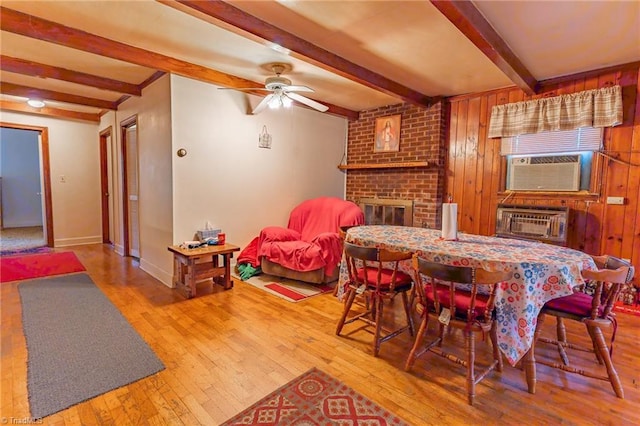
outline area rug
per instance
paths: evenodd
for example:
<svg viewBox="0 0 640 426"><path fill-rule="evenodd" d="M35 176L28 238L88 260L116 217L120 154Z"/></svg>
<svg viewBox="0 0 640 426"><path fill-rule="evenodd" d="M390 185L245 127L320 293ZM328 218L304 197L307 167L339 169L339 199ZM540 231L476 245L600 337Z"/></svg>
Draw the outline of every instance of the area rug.
<svg viewBox="0 0 640 426"><path fill-rule="evenodd" d="M636 316L640 316L640 305L632 305L624 304L621 302L615 302L614 306L613 311L616 312L634 315Z"/></svg>
<svg viewBox="0 0 640 426"><path fill-rule="evenodd" d="M48 253L52 250L48 247L35 247L33 248L20 249L10 250L0 250L0 256L15 256L20 255L35 254Z"/></svg>
<svg viewBox="0 0 640 426"><path fill-rule="evenodd" d="M152 350L96 285L87 274L74 274L22 282L18 286L21 299L23 324L27 349L27 384L31 418L42 418L109 391L123 386L163 370L164 366Z"/></svg>
<svg viewBox="0 0 640 426"><path fill-rule="evenodd" d="M324 285L318 284L316 285L295 280L277 277L266 274L260 274L243 281L262 290L291 302L298 302L310 297L333 291L333 287L329 285ZM233 277L240 280L239 276L232 272Z"/></svg>
<svg viewBox="0 0 640 426"><path fill-rule="evenodd" d="M4 257L0 258L0 282L7 282L69 273L85 271L85 268L73 252L53 252L55 253L33 254L18 256Z"/></svg>
<svg viewBox="0 0 640 426"><path fill-rule="evenodd" d="M225 422L221 426L242 425L258 425L262 426L273 425L304 426L321 425L365 425L369 426L386 425L409 425L406 422L334 378L315 368L308 371L265 397L240 413Z"/></svg>

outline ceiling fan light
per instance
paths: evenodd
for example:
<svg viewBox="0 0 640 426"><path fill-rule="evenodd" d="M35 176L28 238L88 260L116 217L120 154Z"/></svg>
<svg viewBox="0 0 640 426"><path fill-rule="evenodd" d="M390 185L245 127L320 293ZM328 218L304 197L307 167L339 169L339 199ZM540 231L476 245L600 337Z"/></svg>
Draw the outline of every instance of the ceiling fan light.
<svg viewBox="0 0 640 426"><path fill-rule="evenodd" d="M273 96L271 100L270 100L268 104L270 109L276 109L280 107L282 103L282 102L279 96Z"/></svg>
<svg viewBox="0 0 640 426"><path fill-rule="evenodd" d="M291 106L293 102L290 98L285 95L283 95L281 99L282 101L282 105L286 108L292 107Z"/></svg>
<svg viewBox="0 0 640 426"><path fill-rule="evenodd" d="M28 105L35 108L41 108L45 106L45 104L42 100L32 99L28 99L27 102Z"/></svg>

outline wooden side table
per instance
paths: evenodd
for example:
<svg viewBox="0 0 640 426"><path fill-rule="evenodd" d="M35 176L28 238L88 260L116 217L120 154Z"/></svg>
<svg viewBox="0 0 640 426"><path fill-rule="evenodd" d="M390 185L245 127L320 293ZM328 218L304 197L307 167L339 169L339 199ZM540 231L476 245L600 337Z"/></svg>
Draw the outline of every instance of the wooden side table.
<svg viewBox="0 0 640 426"><path fill-rule="evenodd" d="M225 290L231 289L233 286L230 273L230 262L234 252L239 251L240 247L230 244L218 245L205 246L193 249L183 248L179 246L169 246L168 250L172 252L174 256L173 277L173 283L175 287L184 292L187 298L193 298L196 294L196 282L208 278L212 278L213 282L223 286ZM222 256L222 265L219 264L219 256Z"/></svg>

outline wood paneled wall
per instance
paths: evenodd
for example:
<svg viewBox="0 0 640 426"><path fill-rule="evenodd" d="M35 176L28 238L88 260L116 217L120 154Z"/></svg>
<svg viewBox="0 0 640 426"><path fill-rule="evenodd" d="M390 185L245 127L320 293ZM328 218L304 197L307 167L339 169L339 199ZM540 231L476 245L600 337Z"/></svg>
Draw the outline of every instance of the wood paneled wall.
<svg viewBox="0 0 640 426"><path fill-rule="evenodd" d="M587 75L557 83L549 81L536 96L529 96L519 89L511 88L449 99L450 119L445 194L451 194L458 205L460 231L488 235L495 234L496 207L499 202L528 205L558 205L571 207L568 246L592 254L608 254L631 259L636 268L640 267L640 99L638 83L639 72L637 66L615 72ZM595 89L617 84L623 87L624 124L604 130L604 155L595 155L593 193L556 195L524 192L504 193L505 162L500 155L500 139L490 139L486 137L492 107L496 105ZM625 198L625 205L606 205L606 199L611 196Z"/></svg>

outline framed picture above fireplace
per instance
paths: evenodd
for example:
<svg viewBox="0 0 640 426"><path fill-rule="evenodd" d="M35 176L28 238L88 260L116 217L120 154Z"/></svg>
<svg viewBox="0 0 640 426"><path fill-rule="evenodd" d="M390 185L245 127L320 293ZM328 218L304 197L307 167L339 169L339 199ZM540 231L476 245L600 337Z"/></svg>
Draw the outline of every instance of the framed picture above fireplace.
<svg viewBox="0 0 640 426"><path fill-rule="evenodd" d="M399 151L401 114L381 117L376 118L375 127L374 152L392 152Z"/></svg>

